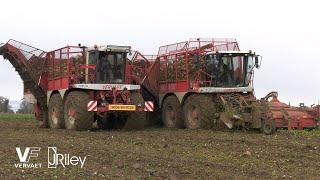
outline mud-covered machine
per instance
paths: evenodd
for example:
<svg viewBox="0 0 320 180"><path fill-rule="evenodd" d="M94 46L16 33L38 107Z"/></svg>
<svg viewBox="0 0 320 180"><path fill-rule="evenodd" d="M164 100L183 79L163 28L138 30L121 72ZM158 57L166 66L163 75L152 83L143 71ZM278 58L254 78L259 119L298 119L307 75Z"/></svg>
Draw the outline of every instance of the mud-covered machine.
<svg viewBox="0 0 320 180"><path fill-rule="evenodd" d="M153 79L157 79L157 83L152 86L148 86L150 92L154 93L161 109L163 123L166 127L173 128L183 128L196 129L200 128L221 129L225 128L236 129L240 128L249 129L260 129L263 133L268 134L274 133L276 129L285 127L301 129L309 127L316 127L315 117L300 109L288 107L283 105L280 107L275 98L270 102L268 102L269 96L258 100L254 94L253 81L255 68L259 68L261 64L261 57L250 50L248 51L241 51L237 42L235 39L222 39L216 38L206 39L198 38L182 42L161 46L156 59L146 76L147 81L150 85Z"/></svg>
<svg viewBox="0 0 320 180"><path fill-rule="evenodd" d="M235 39L202 39L198 38L183 42L161 46L159 49L156 61L150 69L151 71L145 78L151 78L159 73L157 86L149 91L156 93L162 112L162 116L163 124L167 127L196 129L201 128L221 129L226 127L231 128L261 129L264 133L269 134L273 133L272 122L266 118L264 106L254 97L254 89L252 85L254 69L260 66L261 58L260 56L251 51L240 51L238 44Z"/></svg>
<svg viewBox="0 0 320 180"><path fill-rule="evenodd" d="M131 52L130 46L115 46L111 45L103 46L85 47L80 45L76 46L68 46L49 52L45 52L39 49L14 40L10 40L5 44L1 45L0 50L0 54L12 64L24 82L25 94L25 99L34 104L34 112L42 127L63 128L75 130L86 130L91 128L93 122L97 121L98 125L103 129L120 128L140 128L147 124L145 112L149 111L153 111L154 105L153 101L145 101L142 94L148 94L141 85L148 67L151 65L146 62L141 63L137 61L141 55L138 51Z"/></svg>

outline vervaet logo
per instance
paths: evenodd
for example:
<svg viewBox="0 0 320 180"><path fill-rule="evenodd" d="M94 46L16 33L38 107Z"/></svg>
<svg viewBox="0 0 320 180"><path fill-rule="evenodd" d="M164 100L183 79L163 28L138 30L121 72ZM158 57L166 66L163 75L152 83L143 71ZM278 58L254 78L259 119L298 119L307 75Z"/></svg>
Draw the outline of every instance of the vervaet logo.
<svg viewBox="0 0 320 180"><path fill-rule="evenodd" d="M20 147L16 147L16 150L19 160L20 163L18 163L14 164L16 168L41 168L42 163L34 163L30 162L30 158L34 158L39 156L38 155L41 149L40 147L26 147L23 152L22 149Z"/></svg>

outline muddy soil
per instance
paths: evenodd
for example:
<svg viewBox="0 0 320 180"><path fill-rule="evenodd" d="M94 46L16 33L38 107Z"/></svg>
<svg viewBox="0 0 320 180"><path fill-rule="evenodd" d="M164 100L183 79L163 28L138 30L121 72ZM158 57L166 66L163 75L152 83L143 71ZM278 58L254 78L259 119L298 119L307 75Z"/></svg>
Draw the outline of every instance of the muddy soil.
<svg viewBox="0 0 320 180"><path fill-rule="evenodd" d="M103 179L192 179L268 179L288 178L293 179L320 179L320 131L302 132L279 131L275 134L268 136L256 132L196 130L183 130L159 128L152 128L136 131L90 131L80 132L55 129L36 129L34 120L0 120L0 179L34 178L41 179L86 179L90 178ZM54 169L47 168L47 147L58 147L58 153L67 153L78 156L87 156L83 169L79 166L68 166L64 169L61 165ZM42 162L42 168L34 169L25 169L15 168L14 164L19 162L15 147L23 147L42 147L38 157L30 158L30 162Z"/></svg>

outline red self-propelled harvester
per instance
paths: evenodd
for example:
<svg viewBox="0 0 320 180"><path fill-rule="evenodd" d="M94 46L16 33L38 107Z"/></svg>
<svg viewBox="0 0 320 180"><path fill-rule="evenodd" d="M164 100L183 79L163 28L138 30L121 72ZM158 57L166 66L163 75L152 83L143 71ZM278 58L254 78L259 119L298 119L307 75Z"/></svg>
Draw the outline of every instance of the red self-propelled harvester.
<svg viewBox="0 0 320 180"><path fill-rule="evenodd" d="M212 128L222 128L226 126L230 128L242 127L249 128L262 128L270 122L262 117L252 106L257 102L254 96L254 90L252 85L253 75L253 68L259 67L260 57L251 51L240 51L238 44L235 39L221 39L217 38L203 39L198 38L183 42L161 46L158 52L157 59L146 78L153 79L154 74L158 74L157 86L148 86L154 94L157 94L157 98L162 111L162 119L165 126L178 128L185 127L192 129L207 127Z"/></svg>
<svg viewBox="0 0 320 180"><path fill-rule="evenodd" d="M0 47L0 54L12 64L23 80L25 89L25 99L34 104L34 111L37 118L42 126L48 126L52 128L63 128L75 130L86 130L91 128L93 122L97 121L98 125L103 129L120 128L139 128L146 125L146 112L153 111L154 106L154 102L150 101L145 101L143 95L148 96L147 88L142 86L145 74L152 65L137 51L132 52L130 46L112 46L114 45L88 47L82 46L68 46L49 52L45 52L39 49L14 40L10 40Z"/></svg>
<svg viewBox="0 0 320 180"><path fill-rule="evenodd" d="M300 129L306 127L315 127L315 118L300 110L292 108L284 108L288 113L287 118L292 120L281 125L282 120L277 119L280 110L274 101L268 102L268 98L260 100L256 99L253 86L254 68L260 68L261 57L250 50L248 51L241 51L237 42L235 39L222 39L216 38L204 39L198 38L183 42L166 45L159 48L158 54L155 62L145 78L149 79L145 83L157 79L156 84L148 85L150 92L154 92L162 112L162 121L165 126L171 128L181 128L185 127L190 129L207 128L211 128L218 129L227 127L232 128L259 129L266 134L273 134L277 128L285 127Z"/></svg>

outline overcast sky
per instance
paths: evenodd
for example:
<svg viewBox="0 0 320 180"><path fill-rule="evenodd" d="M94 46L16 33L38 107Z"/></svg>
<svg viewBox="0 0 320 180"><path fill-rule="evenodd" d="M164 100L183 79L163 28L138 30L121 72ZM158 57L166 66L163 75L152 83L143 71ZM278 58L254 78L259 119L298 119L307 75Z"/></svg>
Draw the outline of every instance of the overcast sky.
<svg viewBox="0 0 320 180"><path fill-rule="evenodd" d="M84 1L37 1L33 0L23 1L12 0L1 2L0 11L0 42L5 42L11 38L21 41L47 51L67 45L76 45L80 43L89 46L96 44L109 44L130 45L146 54L155 54L160 45L178 42L194 37L225 37L237 39L242 50L252 50L263 56L262 68L255 71L255 79L254 84L257 97L262 97L270 91L275 90L279 92L280 100L294 104L304 102L308 105L318 102L320 89L319 70L320 60L318 52L320 51L320 28L319 21L320 13L318 1L298 1L262 0L257 1L241 0L213 0L203 1L199 0L187 1L160 0L156 1L127 1L123 0L113 1L100 1L96 0ZM19 76L8 62L0 58L0 94L14 100L22 99L23 90L22 83Z"/></svg>

